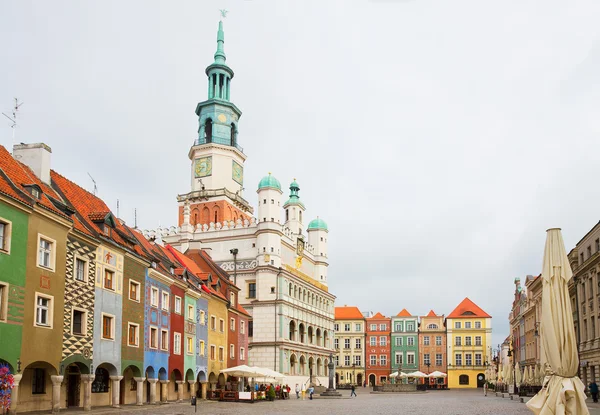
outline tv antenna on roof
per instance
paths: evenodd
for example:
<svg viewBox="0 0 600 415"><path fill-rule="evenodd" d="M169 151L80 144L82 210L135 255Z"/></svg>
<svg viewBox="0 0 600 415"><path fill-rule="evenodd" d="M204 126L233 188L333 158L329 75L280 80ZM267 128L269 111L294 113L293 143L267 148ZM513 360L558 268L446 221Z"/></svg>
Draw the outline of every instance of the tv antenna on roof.
<svg viewBox="0 0 600 415"><path fill-rule="evenodd" d="M92 176L91 176L89 172L87 173L88 175L91 179L94 185L93 192L94 196L96 196L97 191L97 187L96 182Z"/></svg>
<svg viewBox="0 0 600 415"><path fill-rule="evenodd" d="M14 144L15 142L15 133L17 125L17 114L19 109L23 104L23 102L19 103L18 98L14 98L14 106L11 113L11 116L10 116L3 112L2 115L3 115L8 119L11 121L12 134L12 138Z"/></svg>

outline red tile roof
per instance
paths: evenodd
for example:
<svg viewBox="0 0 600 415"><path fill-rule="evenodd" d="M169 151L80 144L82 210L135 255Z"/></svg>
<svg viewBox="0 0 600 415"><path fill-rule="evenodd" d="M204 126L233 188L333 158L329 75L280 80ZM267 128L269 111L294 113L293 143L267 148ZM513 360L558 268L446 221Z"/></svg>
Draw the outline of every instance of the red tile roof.
<svg viewBox="0 0 600 415"><path fill-rule="evenodd" d="M357 307L352 307L345 306L343 307L335 307L335 320L347 320L364 319L364 317L360 311Z"/></svg>
<svg viewBox="0 0 600 415"><path fill-rule="evenodd" d="M397 315L397 317L412 317L412 316L404 307Z"/></svg>
<svg viewBox="0 0 600 415"><path fill-rule="evenodd" d="M383 315L379 312L377 313L373 316L368 319L384 319L389 318Z"/></svg>
<svg viewBox="0 0 600 415"><path fill-rule="evenodd" d="M426 317L437 317L437 316L433 310L429 310L431 311L428 313Z"/></svg>
<svg viewBox="0 0 600 415"><path fill-rule="evenodd" d="M471 318L475 317L486 318L491 318L491 316L489 315L467 297L446 317L449 318Z"/></svg>

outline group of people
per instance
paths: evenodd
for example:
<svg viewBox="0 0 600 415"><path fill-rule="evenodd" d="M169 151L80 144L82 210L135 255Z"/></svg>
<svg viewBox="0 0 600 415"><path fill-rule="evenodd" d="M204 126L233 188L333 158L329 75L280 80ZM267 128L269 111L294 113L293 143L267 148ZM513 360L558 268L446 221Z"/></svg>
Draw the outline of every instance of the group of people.
<svg viewBox="0 0 600 415"><path fill-rule="evenodd" d="M300 399L300 393L303 400L304 400L307 393L309 395L309 399L312 400L313 398L314 393L314 389L311 385L309 388L306 388L306 384L302 384L302 385L301 389L298 383L295 386L295 391L297 399Z"/></svg>
<svg viewBox="0 0 600 415"><path fill-rule="evenodd" d="M254 388L255 392L265 392L267 397L272 394L268 393L273 389L275 393L275 397L279 399L289 399L289 394L291 391L290 385L282 385L278 384L274 386L273 383L267 384L261 384L255 383ZM252 387L248 384L246 386L246 392L250 392Z"/></svg>

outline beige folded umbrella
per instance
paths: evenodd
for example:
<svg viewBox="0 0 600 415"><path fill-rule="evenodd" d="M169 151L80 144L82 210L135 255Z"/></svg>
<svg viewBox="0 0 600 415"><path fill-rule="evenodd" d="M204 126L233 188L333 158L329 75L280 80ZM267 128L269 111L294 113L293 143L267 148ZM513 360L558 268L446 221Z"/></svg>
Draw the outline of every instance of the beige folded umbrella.
<svg viewBox="0 0 600 415"><path fill-rule="evenodd" d="M520 387L522 382L522 377L519 363L517 362L515 366L515 383L517 387Z"/></svg>
<svg viewBox="0 0 600 415"><path fill-rule="evenodd" d="M585 402L586 396L584 392L585 386L577 376L577 370L579 363L575 333L568 287L568 283L572 276L572 271L569 263L560 229L548 229L542 271L542 308L540 330L542 366L546 368L547 377L541 390L525 405L537 415L589 415L589 411Z"/></svg>
<svg viewBox="0 0 600 415"><path fill-rule="evenodd" d="M531 368L530 366L526 366L524 372L523 381L521 382L525 385L531 385Z"/></svg>

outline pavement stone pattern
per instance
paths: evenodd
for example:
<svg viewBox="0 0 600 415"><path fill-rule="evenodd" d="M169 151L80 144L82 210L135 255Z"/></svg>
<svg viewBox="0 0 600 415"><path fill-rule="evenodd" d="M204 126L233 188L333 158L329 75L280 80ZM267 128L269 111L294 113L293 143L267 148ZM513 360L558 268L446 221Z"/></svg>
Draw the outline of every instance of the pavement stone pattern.
<svg viewBox="0 0 600 415"><path fill-rule="evenodd" d="M532 414L523 403L507 398L496 397L493 393L484 396L482 390L454 390L413 393L370 393L370 388L359 388L357 398L349 398L350 391L341 391L344 398L332 399L316 398L312 400L299 400L292 396L290 400L272 402L240 403L205 401L198 401L197 413L189 403L170 404L138 407L134 406L123 406L119 409L107 408L94 409L91 414L100 415L117 413L122 414L151 415L189 415L193 414L204 415L276 415L301 414L346 415L350 414L391 415L395 414L408 415L511 415ZM600 415L600 405L591 403L589 412L593 415ZM79 414L80 411L67 411L69 415ZM80 412L89 415L90 412Z"/></svg>

